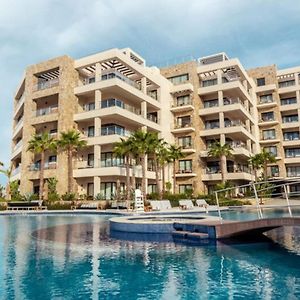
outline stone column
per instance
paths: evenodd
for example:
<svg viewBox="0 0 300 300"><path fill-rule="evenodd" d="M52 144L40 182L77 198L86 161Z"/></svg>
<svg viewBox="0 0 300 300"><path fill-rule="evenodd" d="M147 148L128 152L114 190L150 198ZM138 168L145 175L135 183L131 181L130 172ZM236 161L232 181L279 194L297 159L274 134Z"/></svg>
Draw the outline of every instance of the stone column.
<svg viewBox="0 0 300 300"><path fill-rule="evenodd" d="M98 61L96 64L95 75L95 81L98 82L96 81L101 81L101 75L102 71L101 69L101 65Z"/></svg>
<svg viewBox="0 0 300 300"><path fill-rule="evenodd" d="M99 145L94 145L94 168L100 168L101 166L101 146Z"/></svg>
<svg viewBox="0 0 300 300"><path fill-rule="evenodd" d="M145 94L147 94L147 79L146 77L142 77L141 80L141 91Z"/></svg>
<svg viewBox="0 0 300 300"><path fill-rule="evenodd" d="M141 115L143 118L147 118L147 103L148 102L144 101L142 102L141 103Z"/></svg>
<svg viewBox="0 0 300 300"><path fill-rule="evenodd" d="M101 118L97 117L94 119L94 124L95 136L100 136L101 134Z"/></svg>
<svg viewBox="0 0 300 300"><path fill-rule="evenodd" d="M101 177L97 176L95 176L93 180L94 184L94 197L96 197L100 192L101 181Z"/></svg>
<svg viewBox="0 0 300 300"><path fill-rule="evenodd" d="M216 71L217 77L217 83L218 85L222 84L222 73L223 73L221 69L219 69Z"/></svg>
<svg viewBox="0 0 300 300"><path fill-rule="evenodd" d="M219 115L219 122L220 128L225 128L225 127L224 112L220 112Z"/></svg>
<svg viewBox="0 0 300 300"><path fill-rule="evenodd" d="M101 108L101 104L102 96L101 90L95 90L95 108L96 110Z"/></svg>
<svg viewBox="0 0 300 300"><path fill-rule="evenodd" d="M223 106L223 91L219 90L221 91L218 91L218 103L219 107Z"/></svg>

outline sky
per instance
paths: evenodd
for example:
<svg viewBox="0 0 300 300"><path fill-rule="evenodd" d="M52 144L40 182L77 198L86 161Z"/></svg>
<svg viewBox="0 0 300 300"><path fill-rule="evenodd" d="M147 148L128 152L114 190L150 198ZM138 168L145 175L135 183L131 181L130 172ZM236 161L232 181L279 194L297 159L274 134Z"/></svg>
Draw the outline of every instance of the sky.
<svg viewBox="0 0 300 300"><path fill-rule="evenodd" d="M66 54L74 58L78 58L108 49L129 47L145 58L148 65L162 66L187 60L191 57L196 58L220 52L226 52L229 57L238 57L246 68L272 64L276 64L279 68L283 68L300 65L300 1L290 0L174 0L91 0L87 1L59 0L0 0L0 160L8 165L11 147L13 96L25 68L29 65L58 56ZM0 175L0 184L5 184L5 178Z"/></svg>

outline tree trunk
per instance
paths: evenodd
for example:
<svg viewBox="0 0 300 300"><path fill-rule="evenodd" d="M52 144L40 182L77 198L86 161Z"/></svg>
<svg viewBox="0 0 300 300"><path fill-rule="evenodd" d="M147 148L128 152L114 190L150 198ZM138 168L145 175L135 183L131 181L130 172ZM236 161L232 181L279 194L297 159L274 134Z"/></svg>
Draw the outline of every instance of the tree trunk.
<svg viewBox="0 0 300 300"><path fill-rule="evenodd" d="M39 179L39 200L43 200L44 192L44 175L45 159L45 153L43 150L41 153L40 174Z"/></svg>
<svg viewBox="0 0 300 300"><path fill-rule="evenodd" d="M11 193L10 184L10 180L9 180L6 186L6 196L7 200L11 200Z"/></svg>
<svg viewBox="0 0 300 300"><path fill-rule="evenodd" d="M162 195L166 194L165 193L165 169L163 165L161 169L162 175Z"/></svg>
<svg viewBox="0 0 300 300"><path fill-rule="evenodd" d="M264 179L266 181L268 176L267 175L267 163L264 163L263 169Z"/></svg>
<svg viewBox="0 0 300 300"><path fill-rule="evenodd" d="M173 166L173 194L177 193L176 192L176 162L174 159Z"/></svg>
<svg viewBox="0 0 300 300"><path fill-rule="evenodd" d="M135 163L133 159L132 160L132 183L131 183L133 191L135 191L136 187L136 183L135 170Z"/></svg>
<svg viewBox="0 0 300 300"><path fill-rule="evenodd" d="M155 171L156 186L156 190L158 194L159 198L160 200L161 198L161 190L160 186L159 173L159 166L156 155L154 155Z"/></svg>
<svg viewBox="0 0 300 300"><path fill-rule="evenodd" d="M227 173L226 164L226 156L224 155L222 155L220 159L221 169L221 176L222 184L225 184L225 174Z"/></svg>
<svg viewBox="0 0 300 300"><path fill-rule="evenodd" d="M70 149L68 149L67 154L68 158L67 156L68 164L68 193L72 193L73 191L73 162L72 164L73 159L72 150Z"/></svg>
<svg viewBox="0 0 300 300"><path fill-rule="evenodd" d="M145 159L145 154L143 154L141 158L142 172L142 193L144 201L146 200L146 176Z"/></svg>
<svg viewBox="0 0 300 300"><path fill-rule="evenodd" d="M125 156L126 172L126 200L129 201L130 199L130 191L131 193L130 184L130 172L129 161L129 157L127 156Z"/></svg>

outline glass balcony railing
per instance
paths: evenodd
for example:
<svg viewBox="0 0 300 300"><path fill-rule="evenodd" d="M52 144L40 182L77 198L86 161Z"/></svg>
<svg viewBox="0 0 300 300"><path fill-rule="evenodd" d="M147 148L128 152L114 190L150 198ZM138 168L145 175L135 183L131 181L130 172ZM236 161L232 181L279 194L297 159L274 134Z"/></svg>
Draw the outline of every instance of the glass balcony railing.
<svg viewBox="0 0 300 300"><path fill-rule="evenodd" d="M175 173L180 174L186 174L193 173L193 169L191 168L188 168L184 169L180 169Z"/></svg>
<svg viewBox="0 0 300 300"><path fill-rule="evenodd" d="M212 123L205 123L205 129L216 129L220 128L220 126L219 122L214 122Z"/></svg>
<svg viewBox="0 0 300 300"><path fill-rule="evenodd" d="M123 167L125 166L124 161L123 159L114 158L112 159L100 160L100 166L103 167Z"/></svg>
<svg viewBox="0 0 300 300"><path fill-rule="evenodd" d="M21 140L17 143L16 143L15 147L14 145L13 151L15 151L21 147L22 147L23 143L23 141Z"/></svg>
<svg viewBox="0 0 300 300"><path fill-rule="evenodd" d="M12 172L12 176L14 176L20 173L21 169L21 168L20 164L19 166L15 168Z"/></svg>
<svg viewBox="0 0 300 300"><path fill-rule="evenodd" d="M185 123L176 123L175 125L175 129L184 128L193 127L193 126L192 122L189 122Z"/></svg>
<svg viewBox="0 0 300 300"><path fill-rule="evenodd" d="M112 126L106 127L102 127L100 132L102 136L111 135L129 136L132 134L132 131L127 130L122 127L116 126L118 125L114 125Z"/></svg>
<svg viewBox="0 0 300 300"><path fill-rule="evenodd" d="M246 128L246 124L244 123L240 120L226 120L224 124L226 128L228 127L232 127L241 126L245 128Z"/></svg>
<svg viewBox="0 0 300 300"><path fill-rule="evenodd" d="M56 113L58 112L58 106L51 106L49 107L38 109L34 112L34 115L38 117L38 116L42 116Z"/></svg>
<svg viewBox="0 0 300 300"><path fill-rule="evenodd" d="M193 143L191 142L189 143L184 143L186 144L179 143L179 146L183 149L193 149Z"/></svg>
<svg viewBox="0 0 300 300"><path fill-rule="evenodd" d="M192 99L188 98L190 99L186 99L185 101L175 101L172 106L173 107L180 107L189 105L193 105Z"/></svg>
<svg viewBox="0 0 300 300"><path fill-rule="evenodd" d="M46 170L51 169L56 169L57 167L57 163L55 162L46 162L44 166L45 171ZM32 171L40 171L41 167L40 163L34 163L29 166L29 170Z"/></svg>
<svg viewBox="0 0 300 300"><path fill-rule="evenodd" d="M56 86L60 85L59 84L59 78L54 78L54 79L37 82L39 83L36 86L36 90L39 91L37 90L42 90Z"/></svg>
<svg viewBox="0 0 300 300"><path fill-rule="evenodd" d="M125 103L121 100L114 98L110 98L112 99L107 99L102 101L101 103L101 107L102 109L112 107L119 107L126 110L138 115L141 115L141 109L135 107Z"/></svg>

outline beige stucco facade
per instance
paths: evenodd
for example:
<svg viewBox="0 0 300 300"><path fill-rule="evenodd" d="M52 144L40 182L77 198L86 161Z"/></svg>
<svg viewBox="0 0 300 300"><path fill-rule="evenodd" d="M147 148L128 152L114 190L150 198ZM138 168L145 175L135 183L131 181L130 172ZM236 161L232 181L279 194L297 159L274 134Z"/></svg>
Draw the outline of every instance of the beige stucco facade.
<svg viewBox="0 0 300 300"><path fill-rule="evenodd" d="M263 147L276 153L277 163L270 166L270 176L284 180L291 177L300 175L300 143L299 130L300 90L299 79L300 67L278 71L275 65L253 69L246 71L238 59L230 59L223 53L160 69L146 66L145 60L129 48L125 49L113 49L75 60L67 56L60 57L28 67L17 89L14 99L12 150L12 161L14 168L13 180L20 180L21 193L36 191L38 187L39 157L27 151L28 142L34 133L48 132L55 137L61 132L75 127L82 133L82 138L87 141L88 147L80 152L74 163L74 189L79 194L96 195L100 193L108 199L115 190L117 182L125 184L125 170L121 163L111 156L114 143L140 128L150 131L158 132L160 137L171 143L179 144L186 156L176 164L176 193L192 188L195 194L210 192L221 179L218 159L208 157L209 144L217 140L223 143L230 143L233 148L233 156L227 158L227 170L226 179L237 185L247 183L253 179L253 175L248 166L248 158ZM58 191L61 195L66 192L67 182L67 169L65 154L46 153L45 178L54 177L59 178ZM147 174L147 184L148 192L152 192L155 184L155 175L149 162ZM171 166L165 170L166 180L172 182ZM139 185L141 178L141 171L139 167L135 171Z"/></svg>

